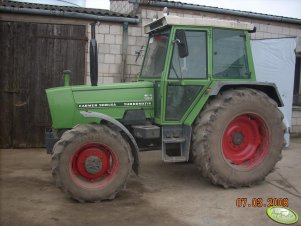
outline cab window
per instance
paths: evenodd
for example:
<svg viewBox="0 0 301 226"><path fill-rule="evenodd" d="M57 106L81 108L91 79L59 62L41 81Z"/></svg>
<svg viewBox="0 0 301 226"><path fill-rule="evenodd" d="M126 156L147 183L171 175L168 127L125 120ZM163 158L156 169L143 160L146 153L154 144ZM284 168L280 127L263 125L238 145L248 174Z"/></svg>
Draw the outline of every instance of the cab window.
<svg viewBox="0 0 301 226"><path fill-rule="evenodd" d="M248 67L246 49L246 44L245 35L244 31L231 30L221 29L213 29L213 78L250 78L250 73Z"/></svg>
<svg viewBox="0 0 301 226"><path fill-rule="evenodd" d="M207 33L204 31L185 31L186 39L187 40L188 54L186 57L182 58L179 55L178 45L175 43L170 67L169 78L172 79L207 79Z"/></svg>
<svg viewBox="0 0 301 226"><path fill-rule="evenodd" d="M158 33L151 34L149 38L148 45L148 46L144 60L141 73L141 77L152 77L156 78L161 77L164 67L166 54L168 45L168 41L170 32L169 28L168 30Z"/></svg>

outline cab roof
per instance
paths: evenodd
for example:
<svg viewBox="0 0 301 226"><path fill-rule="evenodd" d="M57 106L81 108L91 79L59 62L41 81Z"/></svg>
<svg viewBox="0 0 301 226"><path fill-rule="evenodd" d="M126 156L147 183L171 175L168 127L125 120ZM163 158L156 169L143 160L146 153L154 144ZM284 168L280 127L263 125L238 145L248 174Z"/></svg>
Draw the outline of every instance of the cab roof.
<svg viewBox="0 0 301 226"><path fill-rule="evenodd" d="M145 33L149 33L153 31L164 27L170 25L182 25L195 26L216 27L234 29L250 31L254 30L254 25L250 23L237 21L225 20L216 19L202 18L191 18L183 17L168 15L169 16L164 16L144 26Z"/></svg>

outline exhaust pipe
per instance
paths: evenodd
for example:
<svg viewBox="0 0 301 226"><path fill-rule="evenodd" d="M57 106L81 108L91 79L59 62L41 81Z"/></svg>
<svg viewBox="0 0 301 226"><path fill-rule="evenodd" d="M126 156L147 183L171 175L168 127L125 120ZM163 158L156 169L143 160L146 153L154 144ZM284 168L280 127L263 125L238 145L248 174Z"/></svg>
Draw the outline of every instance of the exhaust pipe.
<svg viewBox="0 0 301 226"><path fill-rule="evenodd" d="M97 23L92 23L91 26L91 32L90 49L90 75L91 85L93 86L97 86L98 80L98 60L97 43L95 37L95 24Z"/></svg>

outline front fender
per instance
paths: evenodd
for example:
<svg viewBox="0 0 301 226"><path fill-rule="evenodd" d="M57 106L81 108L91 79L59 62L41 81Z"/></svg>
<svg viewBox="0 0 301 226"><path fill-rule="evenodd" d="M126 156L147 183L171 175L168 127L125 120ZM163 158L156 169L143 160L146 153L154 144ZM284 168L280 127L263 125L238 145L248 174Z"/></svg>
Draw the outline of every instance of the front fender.
<svg viewBox="0 0 301 226"><path fill-rule="evenodd" d="M138 152L139 154L139 149L137 144L134 138L127 128L125 126L115 119L107 115L101 113L89 111L80 111L80 113L83 117L90 118L98 118L107 122L109 122L116 126L124 132L128 139L131 147L131 151L134 159L134 163L132 167L134 172L137 174L138 174L139 166L139 157Z"/></svg>

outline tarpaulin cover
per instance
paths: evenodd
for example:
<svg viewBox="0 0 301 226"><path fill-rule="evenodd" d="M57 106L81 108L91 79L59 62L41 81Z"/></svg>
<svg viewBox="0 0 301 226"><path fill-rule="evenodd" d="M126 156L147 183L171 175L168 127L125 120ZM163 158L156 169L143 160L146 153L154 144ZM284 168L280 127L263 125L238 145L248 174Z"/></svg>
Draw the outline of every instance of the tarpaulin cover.
<svg viewBox="0 0 301 226"><path fill-rule="evenodd" d="M293 96L295 64L296 56L295 57L296 39L294 38L281 38L277 39L252 40L251 43L254 63L256 76L256 81L275 83L281 96L284 106L280 108L284 115L284 122L287 127L291 127L292 107ZM289 141L289 134L287 130L285 137L288 147Z"/></svg>

